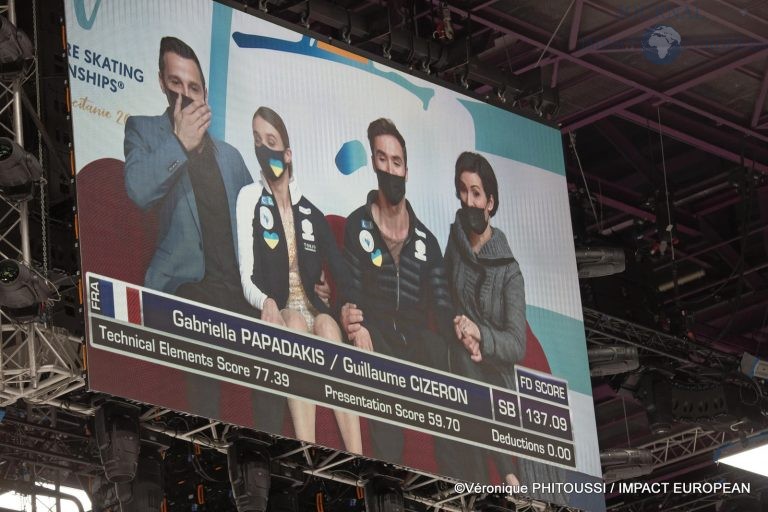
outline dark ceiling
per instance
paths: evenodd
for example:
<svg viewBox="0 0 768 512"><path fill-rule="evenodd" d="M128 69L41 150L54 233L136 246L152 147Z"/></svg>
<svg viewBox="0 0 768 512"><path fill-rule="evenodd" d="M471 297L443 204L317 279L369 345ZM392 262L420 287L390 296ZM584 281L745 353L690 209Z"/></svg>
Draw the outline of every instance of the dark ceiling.
<svg viewBox="0 0 768 512"><path fill-rule="evenodd" d="M406 0L251 0L227 3L253 12L266 9L269 17L352 45L369 54L390 56L393 62L502 107L536 117L537 95L530 92L531 83L559 96L559 112L543 112L542 119L562 129L576 247L612 246L624 248L628 265L624 274L581 281L588 341L593 344L633 344L641 348L641 373L593 380L600 448L649 448L656 455L656 469L649 480L726 478L726 470L711 463L712 450L747 429L730 427L747 416L749 429L762 430L763 384L739 377L738 364L743 351L768 358L768 84L768 0L482 0L477 2ZM681 388L705 394L727 393L732 386L740 390L739 404L712 419L673 418L665 433L654 432L648 405L632 387L642 375L656 375L672 394ZM696 508L665 505L646 496L609 496L610 510L715 510L721 500L716 495ZM72 193L64 186L51 192L51 230L55 245L57 227L66 228ZM53 445L39 446L56 454L81 441L88 429L67 423ZM45 438L45 431L22 429L23 415L0 431L0 441L27 436ZM666 35L668 48L649 47L651 28ZM57 15L56 2L33 2L44 17ZM32 9L20 6L19 25L32 29ZM53 75L43 77L43 93L59 94ZM63 463L87 474L91 459ZM60 51L53 43L39 48L41 60ZM76 422L77 415L64 414L66 422ZM49 182L66 185L66 178Z"/></svg>

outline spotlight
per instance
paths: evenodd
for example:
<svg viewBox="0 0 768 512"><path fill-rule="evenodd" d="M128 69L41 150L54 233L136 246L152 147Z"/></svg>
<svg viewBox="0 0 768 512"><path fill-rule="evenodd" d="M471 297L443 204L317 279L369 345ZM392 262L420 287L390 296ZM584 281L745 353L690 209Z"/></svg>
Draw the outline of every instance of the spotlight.
<svg viewBox="0 0 768 512"><path fill-rule="evenodd" d="M606 482L611 482L646 475L651 473L653 469L653 457L652 452L648 450L630 449L612 449L600 452L601 465L606 467L603 477Z"/></svg>
<svg viewBox="0 0 768 512"><path fill-rule="evenodd" d="M0 196L12 201L25 201L30 199L34 196L33 183L42 179L42 169L36 158L11 139L4 137L0 137Z"/></svg>
<svg viewBox="0 0 768 512"><path fill-rule="evenodd" d="M512 80L505 86L506 92L505 96L512 101L513 106L517 106L523 100L535 97L541 94L543 89L542 85L541 72L541 68L534 68L524 73L514 76Z"/></svg>
<svg viewBox="0 0 768 512"><path fill-rule="evenodd" d="M637 348L629 346L612 346L608 347L589 348L588 353L588 357L590 365L590 374L594 377L614 375L628 372L639 368L639 358Z"/></svg>
<svg viewBox="0 0 768 512"><path fill-rule="evenodd" d="M99 451L107 479L113 483L127 482L133 480L136 474L140 447L139 424L139 407L125 403L113 401L107 401L97 411L95 421L95 433Z"/></svg>
<svg viewBox="0 0 768 512"><path fill-rule="evenodd" d="M243 438L239 438L232 443L228 450L228 463L229 475L236 507L238 512L266 512L271 482L270 457L266 447L255 441Z"/></svg>
<svg viewBox="0 0 768 512"><path fill-rule="evenodd" d="M34 58L34 48L28 36L22 31L18 29L6 17L0 17L0 80L7 83L13 81L20 73L24 71L26 64Z"/></svg>
<svg viewBox="0 0 768 512"><path fill-rule="evenodd" d="M559 101L559 93L557 87L543 87L541 93L537 95L533 98L533 108L540 117L546 117L548 118L556 116L559 111L560 106Z"/></svg>
<svg viewBox="0 0 768 512"><path fill-rule="evenodd" d="M20 321L32 320L39 315L41 305L54 295L55 289L48 281L21 262L9 259L0 261L0 306L5 307L10 316Z"/></svg>
<svg viewBox="0 0 768 512"><path fill-rule="evenodd" d="M404 502L402 490L402 482L395 478L383 475L374 475L365 483L365 506L367 512L404 512Z"/></svg>
<svg viewBox="0 0 768 512"><path fill-rule="evenodd" d="M160 510L164 494L163 489L163 473L162 462L158 453L154 448L142 447L139 459L135 478L129 482L115 483L118 499L121 505L122 512L156 512Z"/></svg>
<svg viewBox="0 0 768 512"><path fill-rule="evenodd" d="M593 248L576 248L576 257L578 273L578 278L586 278L601 277L620 273L625 270L625 257L624 250L620 248L604 247L597 247Z"/></svg>

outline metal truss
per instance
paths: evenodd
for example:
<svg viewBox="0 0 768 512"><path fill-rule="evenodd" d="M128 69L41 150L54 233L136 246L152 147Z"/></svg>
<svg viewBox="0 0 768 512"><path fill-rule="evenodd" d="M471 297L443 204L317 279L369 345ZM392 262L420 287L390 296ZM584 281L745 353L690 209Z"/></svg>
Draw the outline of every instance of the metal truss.
<svg viewBox="0 0 768 512"><path fill-rule="evenodd" d="M4 312L0 312L0 407L9 405L21 399L34 403L42 403L60 397L85 385L80 339L69 336L66 331L48 326L39 322L20 324ZM27 201L15 203L3 200L6 207L0 214L0 257L21 261L28 266L32 264L30 245L29 214ZM25 82L36 76L37 62L35 58L32 66L9 84L0 83L0 135L11 137L23 147L24 143L23 132L21 88ZM0 15L6 15L11 23L16 23L15 1L11 0L0 6ZM41 195L46 189L41 184Z"/></svg>
<svg viewBox="0 0 768 512"><path fill-rule="evenodd" d="M0 460L0 480L7 482L48 482L55 485L64 484L81 487L81 478L90 478L103 472L93 438L85 430L77 431L61 427L58 422L61 411L54 407L43 407L27 405L25 409L17 407L8 410L8 414L0 424L0 450L3 454Z"/></svg>
<svg viewBox="0 0 768 512"><path fill-rule="evenodd" d="M361 488L369 476L361 473L360 468L377 463L366 458L297 441L285 440L277 436L266 436L273 442L287 441L290 447L272 458L281 466L308 476L320 478ZM139 417L143 428L225 453L229 444L226 438L233 426L216 421L205 420L201 422L196 418L188 418L171 410L159 407L152 407ZM475 510L475 503L484 498L485 494L455 492L456 480L410 469L397 467L396 474L403 479L403 491L405 499L448 512L470 512ZM510 505L514 504L518 512L578 512L578 509L549 504L545 502L524 497L508 496Z"/></svg>
<svg viewBox="0 0 768 512"><path fill-rule="evenodd" d="M736 437L735 433L718 432L705 430L699 427L682 432L638 446L637 449L647 450L652 453L654 470L669 465L709 452L713 451L732 439Z"/></svg>
<svg viewBox="0 0 768 512"><path fill-rule="evenodd" d="M689 374L699 379L708 377L718 379L738 368L739 360L737 356L719 351L684 338L661 332L584 307L583 312L586 336L588 343L604 346L618 343L635 346L641 356L663 358L666 362L675 361L675 371Z"/></svg>

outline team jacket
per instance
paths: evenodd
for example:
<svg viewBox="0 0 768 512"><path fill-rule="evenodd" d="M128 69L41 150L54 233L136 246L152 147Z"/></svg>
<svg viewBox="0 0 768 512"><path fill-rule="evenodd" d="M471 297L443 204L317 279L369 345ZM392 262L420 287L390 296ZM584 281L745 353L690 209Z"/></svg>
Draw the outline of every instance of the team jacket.
<svg viewBox="0 0 768 512"><path fill-rule="evenodd" d="M431 317L437 324L438 330L444 335L451 332L452 312L442 254L436 238L417 218L409 203L406 204L410 220L409 232L400 255L399 268L395 263L373 219L370 207L377 194L375 190L369 193L367 204L354 211L346 220L344 253L350 273L348 287L345 296L347 300L356 304L364 312L365 324L373 322L380 328L393 329L407 342L407 332L413 332L413 328L428 328Z"/></svg>
<svg viewBox="0 0 768 512"><path fill-rule="evenodd" d="M285 307L289 292L289 273L287 244L280 214L274 197L267 183L254 183L243 188L238 196L237 204L238 254L241 282L246 300L259 310L263 309L264 300L269 297L273 298L280 309ZM299 270L304 291L312 304L318 311L328 313L329 309L314 292L314 285L320 281L323 264L327 263L337 287L343 288L346 284L346 271L344 263L326 219L322 212L302 195L296 182L291 178L290 187Z"/></svg>

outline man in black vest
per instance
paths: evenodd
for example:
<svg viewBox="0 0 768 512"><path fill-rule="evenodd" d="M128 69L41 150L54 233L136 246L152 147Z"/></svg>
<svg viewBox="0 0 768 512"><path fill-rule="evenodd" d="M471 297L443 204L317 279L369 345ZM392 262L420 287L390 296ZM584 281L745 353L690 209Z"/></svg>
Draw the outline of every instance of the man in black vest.
<svg viewBox="0 0 768 512"><path fill-rule="evenodd" d="M342 326L350 341L358 347L443 370L447 369L447 348L445 342L453 332L452 323L453 315L441 251L437 239L419 220L405 197L405 186L408 174L406 145L404 139L391 120L381 118L369 124L368 137L372 154L372 163L378 179L378 189L369 192L366 204L354 211L347 219L345 227L345 257L350 273L350 284L345 296L349 303L342 308ZM402 429L372 420L371 431L376 457L395 462L402 457L403 440ZM430 319L434 320L436 331L430 327Z"/></svg>

